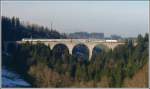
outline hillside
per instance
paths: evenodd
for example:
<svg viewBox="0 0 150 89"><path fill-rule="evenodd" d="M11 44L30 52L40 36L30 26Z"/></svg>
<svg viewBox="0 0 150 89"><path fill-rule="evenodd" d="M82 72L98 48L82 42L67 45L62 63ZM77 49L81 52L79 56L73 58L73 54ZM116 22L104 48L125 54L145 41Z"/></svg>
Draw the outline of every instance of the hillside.
<svg viewBox="0 0 150 89"><path fill-rule="evenodd" d="M21 40L23 38L43 38L54 39L58 39L65 38L65 36L61 34L57 31L53 29L50 29L46 27L40 26L36 24L26 24L19 20L21 19L15 17L9 18L4 16L0 17L3 19L1 19L2 25L2 41L12 41Z"/></svg>
<svg viewBox="0 0 150 89"><path fill-rule="evenodd" d="M127 79L127 77L124 81L124 87L131 87L129 88L134 87L136 88L139 87L143 88L148 87L148 64L145 64L142 69L141 69L136 73L135 74L132 79Z"/></svg>

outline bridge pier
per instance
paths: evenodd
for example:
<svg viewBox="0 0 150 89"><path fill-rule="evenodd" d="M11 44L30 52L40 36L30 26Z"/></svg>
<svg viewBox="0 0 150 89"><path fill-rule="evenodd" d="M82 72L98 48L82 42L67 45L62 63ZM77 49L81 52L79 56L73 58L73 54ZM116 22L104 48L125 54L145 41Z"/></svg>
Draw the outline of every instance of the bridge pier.
<svg viewBox="0 0 150 89"><path fill-rule="evenodd" d="M92 57L92 53L95 46L95 44L88 44L87 46L89 50L89 59L90 61Z"/></svg>

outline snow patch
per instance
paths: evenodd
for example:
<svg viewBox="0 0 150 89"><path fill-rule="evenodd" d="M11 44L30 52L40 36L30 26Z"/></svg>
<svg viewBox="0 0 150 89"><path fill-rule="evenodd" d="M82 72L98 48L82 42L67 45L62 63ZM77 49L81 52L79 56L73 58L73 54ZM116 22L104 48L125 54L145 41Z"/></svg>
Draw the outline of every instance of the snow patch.
<svg viewBox="0 0 150 89"><path fill-rule="evenodd" d="M31 85L22 79L21 78L19 74L15 73L4 68L2 68L2 87L27 87L31 86Z"/></svg>

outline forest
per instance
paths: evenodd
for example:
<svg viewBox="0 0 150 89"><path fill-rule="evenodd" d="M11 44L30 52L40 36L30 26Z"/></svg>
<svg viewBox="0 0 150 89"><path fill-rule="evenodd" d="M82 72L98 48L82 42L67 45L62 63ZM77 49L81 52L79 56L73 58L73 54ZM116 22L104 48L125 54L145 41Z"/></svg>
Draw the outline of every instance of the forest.
<svg viewBox="0 0 150 89"><path fill-rule="evenodd" d="M10 18L8 17L3 16L1 17L2 29L2 41L13 41L22 40L22 38L43 38L54 39L54 38L56 39L65 38L65 35L61 34L57 31L53 29L50 29L46 27L40 26L36 24L31 24L23 23L23 21L20 21L19 18L15 17Z"/></svg>
<svg viewBox="0 0 150 89"><path fill-rule="evenodd" d="M147 33L143 36L139 34L136 39L137 45L134 45L134 42L131 40L127 40L126 44L120 45L113 49L105 49L98 47L99 51L94 53L94 51L91 59L86 59L82 57L79 57L74 53L70 55L67 48L61 45L52 49L42 43L34 44L27 42L28 43L17 45L19 46L10 45L8 52L12 54L9 56L2 54L2 64L16 71L23 76L23 78L27 81L33 86L30 87L127 87L125 81L133 78L136 73L140 70L146 65L148 64L148 60L149 56L148 54L149 38L149 34ZM30 37L32 33L34 38L65 38L65 36L56 31L50 31L43 27L35 26L37 27L31 26L27 26L22 25L18 19L14 18L10 19L2 16L2 41L12 41L19 40L23 38ZM147 80L142 87L148 87L148 74L139 77L147 76ZM82 52L85 53L87 52ZM138 85L138 80L137 83Z"/></svg>

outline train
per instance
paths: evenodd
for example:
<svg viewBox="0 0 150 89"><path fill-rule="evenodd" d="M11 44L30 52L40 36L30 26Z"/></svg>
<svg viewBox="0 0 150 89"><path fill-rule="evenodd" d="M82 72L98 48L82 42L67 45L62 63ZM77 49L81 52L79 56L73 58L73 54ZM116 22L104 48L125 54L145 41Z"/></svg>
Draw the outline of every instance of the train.
<svg viewBox="0 0 150 89"><path fill-rule="evenodd" d="M112 42L120 42L117 40L110 40L106 39L108 40L102 39L33 39L27 38L23 38L22 40L23 42L28 41L39 41L43 42L48 41L57 41L55 42L62 41L75 41L88 42L93 42L91 41L96 42L109 42L107 43Z"/></svg>

